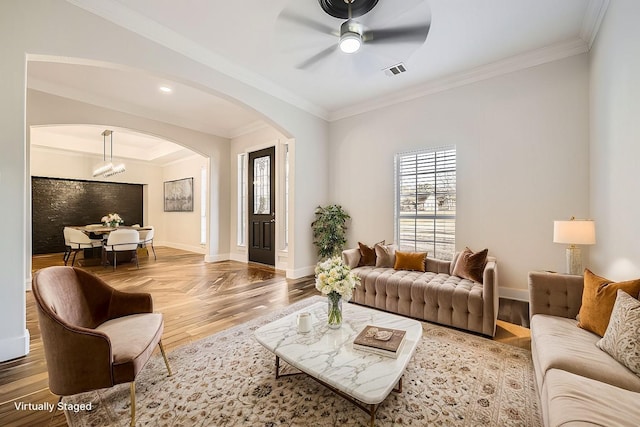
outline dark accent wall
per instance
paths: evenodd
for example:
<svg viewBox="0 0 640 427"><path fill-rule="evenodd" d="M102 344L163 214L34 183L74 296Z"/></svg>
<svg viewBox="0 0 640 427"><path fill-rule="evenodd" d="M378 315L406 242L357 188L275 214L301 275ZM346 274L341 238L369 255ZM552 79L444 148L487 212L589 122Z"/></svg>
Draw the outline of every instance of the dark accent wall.
<svg viewBox="0 0 640 427"><path fill-rule="evenodd" d="M143 226L143 184L132 184L39 177L32 177L32 242L33 254L39 254L63 252L64 248L63 228L68 225L83 225L100 223L101 218L108 213L118 213L123 219L125 225L139 224Z"/></svg>

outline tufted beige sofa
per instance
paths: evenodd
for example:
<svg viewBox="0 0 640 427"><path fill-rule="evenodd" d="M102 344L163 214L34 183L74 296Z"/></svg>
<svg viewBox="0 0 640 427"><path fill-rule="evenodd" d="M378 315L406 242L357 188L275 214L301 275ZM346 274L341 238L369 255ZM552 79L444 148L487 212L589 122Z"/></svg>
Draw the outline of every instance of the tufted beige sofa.
<svg viewBox="0 0 640 427"><path fill-rule="evenodd" d="M596 426L637 427L640 423L640 378L595 345L600 336L578 327L576 318L582 304L583 276L536 272L529 272L529 285L531 326L531 349L537 389L541 402L543 419L545 427L568 426Z"/></svg>
<svg viewBox="0 0 640 427"><path fill-rule="evenodd" d="M398 270L369 266L357 266L360 259L360 249L346 249L342 254L343 260L361 280L354 293L353 302L406 316L480 333L489 336L494 336L498 311L498 291L497 266L495 258L489 256L483 273L483 284L451 275L459 253L455 254L452 262L426 258L425 272Z"/></svg>

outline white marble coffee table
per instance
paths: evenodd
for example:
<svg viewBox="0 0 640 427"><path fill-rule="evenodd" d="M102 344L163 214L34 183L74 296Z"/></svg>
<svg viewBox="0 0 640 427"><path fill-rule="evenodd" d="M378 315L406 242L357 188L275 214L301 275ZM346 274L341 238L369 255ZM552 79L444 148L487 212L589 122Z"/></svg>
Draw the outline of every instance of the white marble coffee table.
<svg viewBox="0 0 640 427"><path fill-rule="evenodd" d="M402 376L422 336L422 327L419 321L349 303L343 305L343 324L340 329L332 330L327 327L327 301L322 301L263 326L255 331L255 337L261 344L276 355L276 378L280 377L280 359L311 377L353 403L370 415L373 427L378 406L393 391L402 392ZM368 324L406 330L405 340L397 359L382 356L353 349L352 343L357 334ZM296 325L297 315L302 312L310 312L313 320L313 329L307 333L299 333Z"/></svg>

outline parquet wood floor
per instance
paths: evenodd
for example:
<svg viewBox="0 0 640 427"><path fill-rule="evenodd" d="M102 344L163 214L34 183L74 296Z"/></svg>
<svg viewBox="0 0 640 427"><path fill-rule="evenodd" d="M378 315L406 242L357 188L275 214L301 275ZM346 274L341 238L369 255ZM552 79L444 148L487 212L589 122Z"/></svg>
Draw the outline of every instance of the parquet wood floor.
<svg viewBox="0 0 640 427"><path fill-rule="evenodd" d="M317 295L312 277L295 280L286 279L284 273L266 266L229 261L205 263L202 255L165 247L156 247L158 260L145 256L141 257L139 270L132 264L119 264L117 270L100 266L88 266L84 268L100 276L111 285L122 291L152 293L155 310L164 314L165 322L163 342L167 351L273 311L310 296ZM24 357L0 363L0 426L67 426L64 414L58 411L54 417L43 411L16 411L15 402L38 404L47 402L55 405L58 397L49 392L47 374L34 299L31 293L27 292L26 304L27 327L31 335L30 353ZM528 329L500 322L495 340L526 348L530 346ZM33 271L52 265L63 265L61 254L34 256L32 260Z"/></svg>

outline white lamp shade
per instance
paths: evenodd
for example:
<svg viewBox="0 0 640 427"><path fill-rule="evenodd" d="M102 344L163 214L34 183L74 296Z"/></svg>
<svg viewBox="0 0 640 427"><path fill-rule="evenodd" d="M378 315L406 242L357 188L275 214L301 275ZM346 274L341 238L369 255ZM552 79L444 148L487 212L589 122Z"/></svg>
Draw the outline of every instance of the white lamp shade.
<svg viewBox="0 0 640 427"><path fill-rule="evenodd" d="M595 222L591 220L570 220L566 221L554 221L554 235L553 240L555 243L559 243L575 245L590 245L596 243L595 230Z"/></svg>

